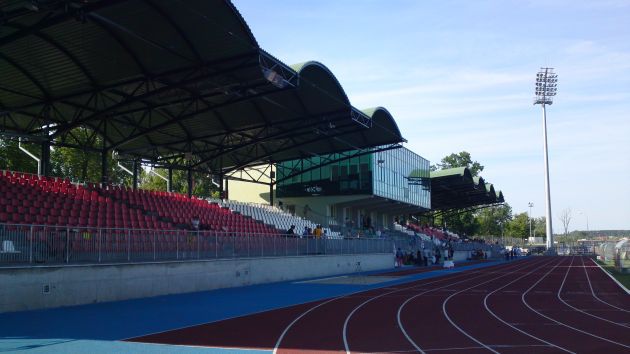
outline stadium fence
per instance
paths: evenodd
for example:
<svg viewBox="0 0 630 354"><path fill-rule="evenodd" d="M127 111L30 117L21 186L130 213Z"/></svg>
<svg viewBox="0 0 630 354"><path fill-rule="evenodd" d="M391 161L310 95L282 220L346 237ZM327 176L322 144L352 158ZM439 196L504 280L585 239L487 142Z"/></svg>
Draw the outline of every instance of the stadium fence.
<svg viewBox="0 0 630 354"><path fill-rule="evenodd" d="M0 224L0 266L51 264L62 265L96 263L113 263L118 262L133 263L181 260L199 260L262 257L273 257L319 255L340 255L382 253L391 253L394 247L390 239L350 238L330 239L277 234L262 234L208 231L120 229Z"/></svg>

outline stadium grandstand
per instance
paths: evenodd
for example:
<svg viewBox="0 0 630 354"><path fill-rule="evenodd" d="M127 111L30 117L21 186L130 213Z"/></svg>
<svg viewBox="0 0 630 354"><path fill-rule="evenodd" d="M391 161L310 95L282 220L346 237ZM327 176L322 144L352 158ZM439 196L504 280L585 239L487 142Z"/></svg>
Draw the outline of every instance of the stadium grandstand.
<svg viewBox="0 0 630 354"><path fill-rule="evenodd" d="M465 167L431 172L428 160L403 146L406 141L393 116L383 107L359 109L352 105L338 80L328 68L315 60L289 66L262 49L235 6L228 0L149 0L143 1L43 0L35 1L0 1L0 142L12 141L37 164L37 168L17 170L4 160L0 170L0 349L1 353L72 353L323 352L426 352L430 351L553 352L628 352L628 293L585 255L566 257L519 257L519 249L468 239L430 221L434 216L504 203L503 193ZM81 181L52 168L51 151L63 148L98 154L100 177ZM166 190L140 189L141 172L155 168L167 170ZM628 242L599 246L603 257L627 266ZM194 173L216 186L214 198L194 194ZM131 166L129 184L119 184L110 174L121 166ZM173 172L186 175L186 193L173 191Z"/></svg>
<svg viewBox="0 0 630 354"><path fill-rule="evenodd" d="M0 171L0 266L29 267L36 265L103 264L290 256L355 255L387 257L395 247L414 248L460 242L460 237L439 227L413 224L411 216L449 209L501 203L504 196L481 178L472 178L467 168L430 173L428 160L402 146L405 141L392 115L383 107L360 109L353 106L333 73L316 60L288 66L261 48L242 17L229 1L187 1L185 7L169 1L50 1L25 6L20 2L2 3L0 75L0 137L36 148L37 171ZM79 181L51 172L51 148L71 148L100 154L101 181ZM187 194L138 189L141 168L166 168L170 187L174 170L187 173ZM202 172L216 183L220 199L206 199L193 196L193 173ZM113 185L110 180L111 160L131 165L131 185ZM88 139L78 139L73 135L77 128L87 133Z"/></svg>

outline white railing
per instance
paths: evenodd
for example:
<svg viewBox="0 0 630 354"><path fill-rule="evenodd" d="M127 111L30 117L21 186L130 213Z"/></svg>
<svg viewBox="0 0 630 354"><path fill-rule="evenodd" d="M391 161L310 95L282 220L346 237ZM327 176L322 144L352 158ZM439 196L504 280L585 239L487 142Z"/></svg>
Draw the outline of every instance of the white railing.
<svg viewBox="0 0 630 354"><path fill-rule="evenodd" d="M51 264L80 264L130 262L134 263L160 261L262 257L270 257L383 253L391 253L393 248L392 240L383 239L368 239L362 238L330 239L274 234L259 234L206 231L119 229L0 224L0 266Z"/></svg>

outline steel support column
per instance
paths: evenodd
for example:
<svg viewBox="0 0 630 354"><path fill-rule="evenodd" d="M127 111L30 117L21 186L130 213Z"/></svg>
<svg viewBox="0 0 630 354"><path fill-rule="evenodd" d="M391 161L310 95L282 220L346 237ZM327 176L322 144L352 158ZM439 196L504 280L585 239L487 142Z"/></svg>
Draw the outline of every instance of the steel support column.
<svg viewBox="0 0 630 354"><path fill-rule="evenodd" d="M227 178L225 178L225 188L224 193L225 199L229 199L229 179Z"/></svg>
<svg viewBox="0 0 630 354"><path fill-rule="evenodd" d="M140 161L134 160L133 163L133 169L132 186L133 190L137 190L138 188L138 177Z"/></svg>
<svg viewBox="0 0 630 354"><path fill-rule="evenodd" d="M273 163L270 163L271 167L270 174L270 179L269 188L270 198L269 196L270 206L272 206L273 208L274 202L274 187L273 189L274 184L275 172L273 169Z"/></svg>
<svg viewBox="0 0 630 354"><path fill-rule="evenodd" d="M169 167L168 170L168 188L167 192L172 192L173 180L173 169ZM189 172L190 174L190 169Z"/></svg>
<svg viewBox="0 0 630 354"><path fill-rule="evenodd" d="M104 189L108 184L109 180L108 151L109 150L105 149L101 151L101 184Z"/></svg>
<svg viewBox="0 0 630 354"><path fill-rule="evenodd" d="M188 169L187 172L187 192L188 198L192 198L193 182L192 169ZM169 173L169 177L172 176L172 173ZM170 168L169 171L171 171Z"/></svg>
<svg viewBox="0 0 630 354"><path fill-rule="evenodd" d="M44 141L41 145L41 156L40 160L41 166L41 170L40 172L42 176L49 176L51 171L50 164L50 142L48 141Z"/></svg>
<svg viewBox="0 0 630 354"><path fill-rule="evenodd" d="M224 188L224 176L222 172L220 175L219 173L219 198L221 199L225 199Z"/></svg>

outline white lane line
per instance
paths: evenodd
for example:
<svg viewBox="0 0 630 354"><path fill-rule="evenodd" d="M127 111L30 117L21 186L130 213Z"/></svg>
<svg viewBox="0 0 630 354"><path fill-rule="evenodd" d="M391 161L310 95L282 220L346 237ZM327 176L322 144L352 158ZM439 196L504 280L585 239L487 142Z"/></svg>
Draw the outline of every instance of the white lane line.
<svg viewBox="0 0 630 354"><path fill-rule="evenodd" d="M457 347L437 348L425 349L426 352L439 352L444 351L448 352L461 350L466 351L474 350L479 349L483 349L483 347L477 346L470 346L468 347ZM530 345L491 345L492 347L499 348L542 348L546 348L550 346L544 345L536 345L532 344ZM386 353L416 353L416 350L390 350ZM361 352L364 354L379 354L384 352L371 352Z"/></svg>
<svg viewBox="0 0 630 354"><path fill-rule="evenodd" d="M408 290L413 289L417 290L423 286L430 283L426 283L421 285L407 288L403 289L399 289L373 297L356 306L346 318L344 322L343 331L343 338L345 349L347 354L351 353L349 345L347 338L347 330L349 322L353 315L357 311L365 305L370 302L381 297L397 292L404 290ZM484 273L477 272L479 275L475 277L468 277L461 281L454 283L450 283L441 287L427 290L415 296L423 295L422 294L433 291L449 287L455 284L477 278L482 277L485 275L492 274L493 272ZM421 349L412 342L411 343L419 352L424 353ZM520 264L514 264L514 267L518 266ZM453 281L453 278L448 279ZM468 274L464 274L465 277ZM458 277L454 279L460 279ZM431 283L438 282L436 281Z"/></svg>
<svg viewBox="0 0 630 354"><path fill-rule="evenodd" d="M585 267L585 272L587 276L588 282L591 289L591 291L594 297L600 301L616 309L621 310L621 311L630 313L630 311L616 306L605 301L599 298L595 293L593 288L591 284L590 278ZM627 289L614 278L610 273L606 271L598 264L593 260L589 258L590 261L592 262L606 274L614 280L622 289L626 291L627 294L630 294Z"/></svg>
<svg viewBox="0 0 630 354"><path fill-rule="evenodd" d="M527 303L526 299L525 299L530 290L540 283L543 280L554 270L559 266L557 265L551 269L535 283L527 290L523 293L521 297L521 301L532 311L549 320L565 327L572 329L576 331L590 336L596 338L603 340L607 342L622 346L630 349L630 346L596 335L587 331L582 330L569 325L552 318L535 309Z"/></svg>
<svg viewBox="0 0 630 354"><path fill-rule="evenodd" d="M442 351L449 351L464 350L466 351L478 349L482 349L485 347L475 346L471 346L469 347L458 347L444 348L426 349L427 352ZM531 347L536 348L543 347L545 348L549 346L545 345L491 345L492 347L499 348L527 348Z"/></svg>
<svg viewBox="0 0 630 354"><path fill-rule="evenodd" d="M499 352L493 349L489 346L480 341L455 323L448 314L446 307L451 298L459 294L482 285L489 283L508 276L512 276L512 273L507 273L503 275L475 285L465 289L459 291L451 295L443 301L442 306L442 311L444 315L449 322L453 326L460 332L475 342L487 349L495 353L499 354Z"/></svg>
<svg viewBox="0 0 630 354"><path fill-rule="evenodd" d="M281 334L276 343L273 350L273 354L276 354L279 347L282 341L286 334L293 325L303 317L312 311L324 305L344 297L349 296L347 295L344 296L336 297L312 307L308 310L304 312L293 320L284 330Z"/></svg>
<svg viewBox="0 0 630 354"><path fill-rule="evenodd" d="M334 301L364 292L369 290L360 290L352 293L332 298L309 309L301 314L290 323L283 331L277 341L275 347L274 345L273 354L276 354L283 339L291 328L302 318L307 314L319 307ZM397 289L399 291L422 287L423 286L446 280L451 280L453 277L457 279L460 275L463 276L467 276L472 273L472 274L481 272L483 268L479 268L476 270L474 270L469 273L462 271L459 273L449 273L452 274L456 274L452 277L441 277L433 281L427 282L413 286ZM414 283L421 282L424 280L415 280ZM371 289L374 290L378 290L381 288Z"/></svg>
<svg viewBox="0 0 630 354"><path fill-rule="evenodd" d="M553 347L557 348L566 352L575 353L567 349L554 344L543 339L535 336L530 333L523 330L507 322L494 313L488 306L488 300L490 296L523 278L531 274L535 271L549 265L553 262L553 258L552 260L535 269L524 275L508 283L500 288L496 289L485 296L484 301L484 306L487 311L498 320L519 332Z"/></svg>
<svg viewBox="0 0 630 354"><path fill-rule="evenodd" d="M401 314L405 306L410 302L414 300L420 296L434 290L438 290L441 288L436 288L438 289L429 290L415 295L411 297L399 306L397 313L397 321L400 329L403 334L410 344L420 352L425 353L410 336L407 332L402 322L401 318ZM466 280L459 282L460 283L471 279L466 279ZM508 267L509 270L515 267ZM450 284L446 286L450 286L454 284ZM479 277L475 277L475 279Z"/></svg>
<svg viewBox="0 0 630 354"><path fill-rule="evenodd" d="M404 290L408 290L420 288L420 286L416 287L412 287L403 289L399 289L385 293L375 297L373 297L356 306L346 318L344 322L343 331L343 338L345 349L347 354L351 353L348 342L347 337L347 329L350 319L354 314L357 310L361 308L368 303L383 296L387 295ZM433 289L424 291L424 293L439 289L441 288ZM483 276L483 274L481 274L471 279L474 279ZM438 282L436 281L432 282L423 284L422 286L433 283ZM424 353L420 348L416 347L419 352ZM443 287L451 286L454 284L450 283ZM472 278L469 277L462 281L467 281ZM451 277L450 280L454 280ZM454 278L459 279L460 277Z"/></svg>
<svg viewBox="0 0 630 354"><path fill-rule="evenodd" d="M568 303L562 298L561 291L566 279L569 272L570 271L567 271L561 287L559 291L558 292L558 299L564 303L566 305L571 308L584 314L592 317L612 324L615 325L630 329L630 326L607 319L590 313L585 311L584 310L571 305ZM591 286L591 290L594 297L597 298L593 291L592 286ZM587 276L587 280L588 278L588 274L586 272ZM590 286L590 279L588 282ZM582 260L583 261L582 257L579 258ZM573 263L573 258L572 261Z"/></svg>

